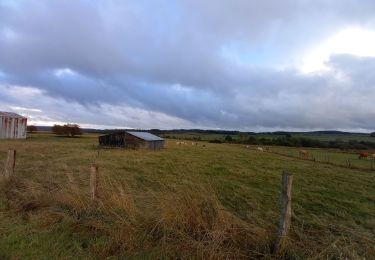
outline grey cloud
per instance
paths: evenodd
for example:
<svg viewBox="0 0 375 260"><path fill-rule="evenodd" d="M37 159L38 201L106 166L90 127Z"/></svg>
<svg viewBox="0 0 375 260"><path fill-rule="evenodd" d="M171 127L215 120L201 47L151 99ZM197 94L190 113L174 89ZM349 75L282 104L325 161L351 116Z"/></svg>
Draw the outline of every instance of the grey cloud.
<svg viewBox="0 0 375 260"><path fill-rule="evenodd" d="M371 73L375 63L373 58L361 59L346 55L332 56L328 64L334 71L311 75L305 75L292 68L279 70L273 67L297 58L300 53L343 26L361 24L372 27L374 21L375 1L341 1L245 1L184 1L174 2L161 0L151 2L135 1L42 1L22 2L14 7L0 3L0 71L4 72L0 79L1 84L28 86L44 90L45 95L55 100L61 99L81 107L82 111L74 120L83 122L91 110L96 112L88 116L91 124L113 124L117 117L102 119L92 117L107 106L119 107L123 106L173 117L175 121L184 120L190 124L208 127L237 128L267 127L282 128L375 128L368 118L374 114L369 100L375 96L373 87L375 80ZM243 46L249 52L250 66L239 64L222 54L224 46ZM55 72L68 68L72 72L59 75ZM11 97L1 99L8 104ZM51 110L58 103L50 102ZM346 77L345 81L339 79L339 75ZM267 56L258 54L273 53Z"/></svg>

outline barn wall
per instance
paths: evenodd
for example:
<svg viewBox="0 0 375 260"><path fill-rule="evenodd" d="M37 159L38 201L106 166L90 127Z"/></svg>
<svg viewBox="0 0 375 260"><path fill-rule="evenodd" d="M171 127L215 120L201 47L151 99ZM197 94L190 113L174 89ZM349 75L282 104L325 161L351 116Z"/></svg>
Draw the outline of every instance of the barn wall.
<svg viewBox="0 0 375 260"><path fill-rule="evenodd" d="M137 149L142 149L147 148L147 143L146 141L134 136L127 133L125 133L125 146L126 148Z"/></svg>
<svg viewBox="0 0 375 260"><path fill-rule="evenodd" d="M122 147L126 146L125 145L124 138L124 134L120 133L114 133L116 134L111 134L103 136L99 136L99 144L103 146Z"/></svg>
<svg viewBox="0 0 375 260"><path fill-rule="evenodd" d="M158 141L149 141L148 144L148 148L152 150L156 150L163 149L164 147L164 141L162 140Z"/></svg>
<svg viewBox="0 0 375 260"><path fill-rule="evenodd" d="M0 139L22 139L26 138L27 123L27 119L25 118L17 117L13 117L1 116L0 119Z"/></svg>
<svg viewBox="0 0 375 260"><path fill-rule="evenodd" d="M102 136L99 136L99 145L104 146L118 147L122 147L132 149L147 149L156 150L164 148L164 140L160 141L147 141L130 134L125 132L126 133L115 133Z"/></svg>

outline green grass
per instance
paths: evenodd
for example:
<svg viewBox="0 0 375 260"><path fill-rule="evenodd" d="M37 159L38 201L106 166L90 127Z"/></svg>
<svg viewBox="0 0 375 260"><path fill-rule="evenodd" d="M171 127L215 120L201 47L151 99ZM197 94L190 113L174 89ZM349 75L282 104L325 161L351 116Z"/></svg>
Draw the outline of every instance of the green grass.
<svg viewBox="0 0 375 260"><path fill-rule="evenodd" d="M164 134L163 136L175 139L189 140L193 140L198 139L202 141L219 140L224 140L226 136L226 135L221 134L201 133L187 132L185 133L172 133ZM233 138L236 139L239 137L236 135L229 135Z"/></svg>
<svg viewBox="0 0 375 260"><path fill-rule="evenodd" d="M375 142L375 138L370 136L369 134L334 134L312 133L292 133L292 137L301 138L306 138L313 139L321 141L337 141L337 140L346 142L350 141L355 140L359 142L361 141L370 142ZM202 133L187 132L185 133L178 133L164 134L164 136L168 136L173 138L182 139L188 139L188 140L200 138L200 140L206 141L218 139L219 140L224 140L227 135L217 134L209 134L211 133L206 134ZM258 134L254 135L247 135L247 138L251 136L257 138L261 138L272 139L281 137L284 135L270 134ZM239 135L229 135L235 140L240 139Z"/></svg>
<svg viewBox="0 0 375 260"><path fill-rule="evenodd" d="M300 134L292 134L293 137L301 137L310 138L322 141L334 141L338 140L346 142L353 140L359 141L371 142L375 142L375 138L370 136L369 134L347 134L349 135L343 134L317 134L319 133L313 134L306 134L302 133Z"/></svg>
<svg viewBox="0 0 375 260"><path fill-rule="evenodd" d="M343 151L336 149L325 149L311 148L281 147L277 147L269 147L269 151L272 152L294 157L300 158L299 152L302 150L308 151L308 160L314 160L320 162L333 164L338 166L349 167L367 170L375 172L375 162L372 156L372 153L375 153L375 151L366 151L369 153L369 157L365 159L359 159L359 153L362 151Z"/></svg>
<svg viewBox="0 0 375 260"><path fill-rule="evenodd" d="M0 165L4 165L7 148L17 149L16 178L10 182L2 181L0 192L0 258L40 259L63 258L186 258L250 258L273 257L271 250L277 229L279 212L278 203L281 174L285 169L294 174L293 187L293 211L292 228L289 242L282 257L300 259L316 256L320 258L338 258L342 257L371 259L375 252L375 176L372 172L336 166L247 149L240 145L218 144L205 144L206 146L177 145L175 140L167 140L166 149L158 152L114 149L97 149L97 135L86 135L81 138L60 138L44 134L35 134L26 140L0 141ZM89 201L89 170L92 163L98 163L100 175L99 200L95 205Z"/></svg>

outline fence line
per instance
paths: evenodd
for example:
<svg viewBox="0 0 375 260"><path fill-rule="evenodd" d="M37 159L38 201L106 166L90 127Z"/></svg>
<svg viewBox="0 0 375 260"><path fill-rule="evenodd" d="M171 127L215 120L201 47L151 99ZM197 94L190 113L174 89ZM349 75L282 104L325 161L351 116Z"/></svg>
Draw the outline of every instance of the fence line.
<svg viewBox="0 0 375 260"><path fill-rule="evenodd" d="M298 155L294 155L292 151L286 152L284 153L276 151L268 150L269 153L271 153L288 157L304 160L320 163L325 164L331 165L339 167L354 169L360 170L364 170L369 171L367 170L375 171L375 164L373 159L369 160L365 160L370 163L369 168L363 167L353 166L352 159L350 158L345 159L345 160L343 164L333 162L329 156L327 156L321 155L323 156L321 160L316 156L315 155L310 158L303 158L297 154Z"/></svg>

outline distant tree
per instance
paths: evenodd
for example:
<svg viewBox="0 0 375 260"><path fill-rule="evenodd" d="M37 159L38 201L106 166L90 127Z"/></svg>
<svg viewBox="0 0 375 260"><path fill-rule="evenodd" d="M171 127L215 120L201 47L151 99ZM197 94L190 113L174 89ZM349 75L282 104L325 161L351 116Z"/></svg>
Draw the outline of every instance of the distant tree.
<svg viewBox="0 0 375 260"><path fill-rule="evenodd" d="M52 128L52 133L58 135L65 135L64 131L64 127L61 125L59 125L55 124Z"/></svg>
<svg viewBox="0 0 375 260"><path fill-rule="evenodd" d="M229 142L233 141L233 138L229 135L227 135L225 138L226 143L227 142Z"/></svg>
<svg viewBox="0 0 375 260"><path fill-rule="evenodd" d="M375 132L374 132L370 134L370 137L375 137Z"/></svg>
<svg viewBox="0 0 375 260"><path fill-rule="evenodd" d="M257 141L255 137L251 136L249 136L247 142L249 144L257 144Z"/></svg>
<svg viewBox="0 0 375 260"><path fill-rule="evenodd" d="M36 126L34 125L31 125L27 126L27 132L30 133L37 132L38 130Z"/></svg>
<svg viewBox="0 0 375 260"><path fill-rule="evenodd" d="M71 137L73 137L77 135L82 135L82 131L79 125L75 124L56 125L56 123L52 128L52 132L57 135L63 135Z"/></svg>
<svg viewBox="0 0 375 260"><path fill-rule="evenodd" d="M65 128L66 126L68 133L69 131L70 136L82 135L83 133L79 125L75 124L67 124L69 125L64 125Z"/></svg>
<svg viewBox="0 0 375 260"><path fill-rule="evenodd" d="M248 134L246 133L240 133L239 132L238 137L241 143L242 142L243 142L247 140L248 138Z"/></svg>

